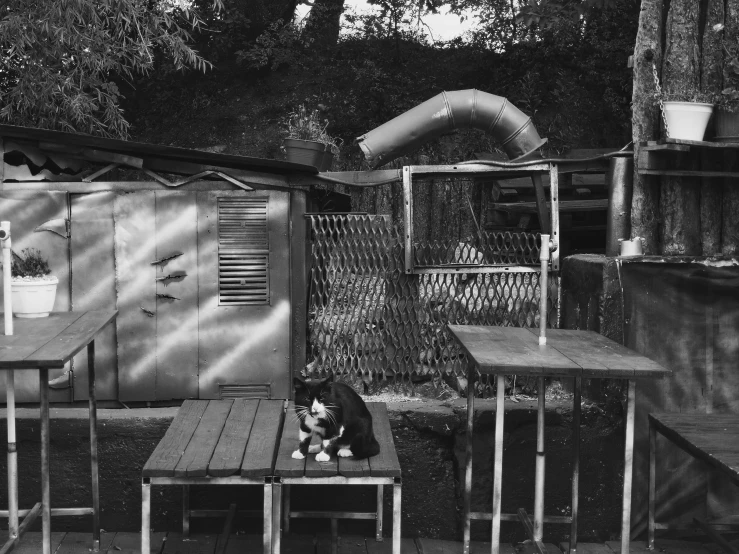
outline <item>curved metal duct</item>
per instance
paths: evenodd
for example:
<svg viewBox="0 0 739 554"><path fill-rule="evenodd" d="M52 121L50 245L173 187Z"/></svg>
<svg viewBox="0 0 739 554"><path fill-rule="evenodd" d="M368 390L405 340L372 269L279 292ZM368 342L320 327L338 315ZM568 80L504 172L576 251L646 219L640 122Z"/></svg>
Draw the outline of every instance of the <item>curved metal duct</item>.
<svg viewBox="0 0 739 554"><path fill-rule="evenodd" d="M512 104L505 98L474 89L443 92L363 135L357 139L366 158L375 168L415 150L428 141L452 130L462 128L474 128L491 133L502 145L509 159L521 158L533 152L547 142L540 137L530 118Z"/></svg>

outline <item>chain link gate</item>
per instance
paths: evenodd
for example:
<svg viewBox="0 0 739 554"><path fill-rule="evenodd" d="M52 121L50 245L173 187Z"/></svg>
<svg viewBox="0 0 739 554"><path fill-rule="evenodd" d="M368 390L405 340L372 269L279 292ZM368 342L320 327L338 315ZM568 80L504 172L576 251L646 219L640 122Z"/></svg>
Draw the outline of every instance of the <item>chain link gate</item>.
<svg viewBox="0 0 739 554"><path fill-rule="evenodd" d="M408 274L404 273L404 251L401 234L386 215L339 215L309 215L312 253L309 292L308 334L310 371L320 376L329 374L354 382L362 379L372 390L391 380L395 387L413 393L414 381L431 378L437 385L443 380L461 392L466 390L466 359L447 330L447 324L462 324L537 327L539 320L539 274L534 272L474 273L438 273ZM482 234L469 241L437 241L415 244L414 255L420 265L451 263L484 263L538 264L538 234L495 232ZM559 277L550 278L548 326L557 327L559 299ZM483 396L492 392L492 380L483 379L478 385Z"/></svg>

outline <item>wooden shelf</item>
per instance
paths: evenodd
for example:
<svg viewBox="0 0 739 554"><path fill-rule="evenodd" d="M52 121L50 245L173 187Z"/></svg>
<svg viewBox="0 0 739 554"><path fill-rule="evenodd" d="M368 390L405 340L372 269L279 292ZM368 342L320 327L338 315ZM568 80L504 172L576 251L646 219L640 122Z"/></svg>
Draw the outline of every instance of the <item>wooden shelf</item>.
<svg viewBox="0 0 739 554"><path fill-rule="evenodd" d="M664 151L685 152L689 151L692 146L717 149L739 149L739 142L722 142L700 141L694 141L668 138L655 141L649 141L640 143L643 151Z"/></svg>
<svg viewBox="0 0 739 554"><path fill-rule="evenodd" d="M638 172L641 175L659 175L666 176L689 177L716 178L739 178L739 172L714 171L702 170L681 170L659 169L639 169Z"/></svg>
<svg viewBox="0 0 739 554"><path fill-rule="evenodd" d="M559 212L586 212L602 210L606 210L608 206L608 199L593 199L589 200L561 200L559 203ZM513 203L494 203L489 206L493 209L504 210L502 211L521 213L536 213L536 202L515 202ZM546 205L550 206L549 201Z"/></svg>

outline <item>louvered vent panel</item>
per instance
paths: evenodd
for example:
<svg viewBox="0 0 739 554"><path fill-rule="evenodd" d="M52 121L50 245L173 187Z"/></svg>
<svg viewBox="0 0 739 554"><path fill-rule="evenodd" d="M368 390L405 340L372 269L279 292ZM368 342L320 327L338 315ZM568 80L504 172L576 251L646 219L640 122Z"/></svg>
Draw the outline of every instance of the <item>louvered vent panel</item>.
<svg viewBox="0 0 739 554"><path fill-rule="evenodd" d="M219 297L219 305L262 305L269 304L270 299L269 290L268 198L218 198Z"/></svg>

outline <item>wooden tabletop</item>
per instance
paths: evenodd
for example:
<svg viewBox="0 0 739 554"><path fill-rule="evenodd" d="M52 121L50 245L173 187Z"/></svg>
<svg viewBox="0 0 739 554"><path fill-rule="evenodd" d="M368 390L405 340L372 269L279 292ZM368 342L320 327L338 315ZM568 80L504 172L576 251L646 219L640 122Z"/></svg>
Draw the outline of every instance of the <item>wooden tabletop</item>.
<svg viewBox="0 0 739 554"><path fill-rule="evenodd" d="M273 474L275 457L284 415L284 400L250 399L227 399L223 400L185 400L167 431L144 466L143 477L226 477L238 475L249 478L262 478Z"/></svg>
<svg viewBox="0 0 739 554"><path fill-rule="evenodd" d="M662 414L649 414L650 421L665 436L695 457L717 468L731 478L739 486L739 416L735 414L668 413Z"/></svg>
<svg viewBox="0 0 739 554"><path fill-rule="evenodd" d="M46 318L13 318L14 334L9 336L0 333L0 370L9 369L62 368L73 356L90 343L98 332L115 318L118 312L112 309L106 310L71 312L53 312Z"/></svg>
<svg viewBox="0 0 739 554"><path fill-rule="evenodd" d="M449 329L479 372L487 374L504 374L583 377L590 378L661 378L670 372L657 363L593 331L554 329L547 329L547 344L543 346L538 345L538 329L511 327L448 325Z"/></svg>
<svg viewBox="0 0 739 554"><path fill-rule="evenodd" d="M299 425L295 417L294 403L290 402L275 466L275 475L282 477L332 477L336 476L351 477L401 477L401 470L398 457L394 445L386 404L381 402L367 402L366 405L372 416L374 434L380 445L380 453L368 459L357 460L353 457L342 457L332 456L328 462L317 462L314 454L308 454L305 459L299 460L292 458L292 453L297 449L299 441Z"/></svg>

